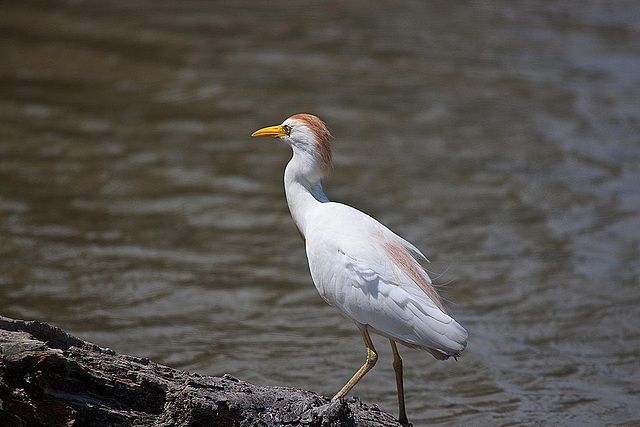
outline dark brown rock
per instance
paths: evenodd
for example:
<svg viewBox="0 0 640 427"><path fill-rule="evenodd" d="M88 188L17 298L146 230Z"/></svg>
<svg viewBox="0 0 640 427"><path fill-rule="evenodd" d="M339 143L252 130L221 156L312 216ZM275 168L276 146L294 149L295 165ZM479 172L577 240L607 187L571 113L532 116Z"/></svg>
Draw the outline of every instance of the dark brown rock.
<svg viewBox="0 0 640 427"><path fill-rule="evenodd" d="M118 354L112 351L78 339L53 326L40 322L15 320L0 316L0 426L131 426L400 426L396 420L376 407L362 404L354 398L333 402L327 398L308 391L283 387L259 387L226 375L221 377L202 376L156 364L147 359Z"/></svg>

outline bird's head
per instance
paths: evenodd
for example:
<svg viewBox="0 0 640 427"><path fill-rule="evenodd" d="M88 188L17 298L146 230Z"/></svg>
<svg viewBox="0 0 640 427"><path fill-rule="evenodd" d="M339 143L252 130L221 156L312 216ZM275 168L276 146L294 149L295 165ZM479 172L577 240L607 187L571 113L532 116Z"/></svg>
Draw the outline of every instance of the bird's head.
<svg viewBox="0 0 640 427"><path fill-rule="evenodd" d="M322 175L326 176L330 169L332 156L330 146L331 135L325 125L318 117L308 114L296 114L285 120L282 124L263 128L254 132L251 136L258 136L278 138L289 144L293 149L295 153L308 156L319 168Z"/></svg>

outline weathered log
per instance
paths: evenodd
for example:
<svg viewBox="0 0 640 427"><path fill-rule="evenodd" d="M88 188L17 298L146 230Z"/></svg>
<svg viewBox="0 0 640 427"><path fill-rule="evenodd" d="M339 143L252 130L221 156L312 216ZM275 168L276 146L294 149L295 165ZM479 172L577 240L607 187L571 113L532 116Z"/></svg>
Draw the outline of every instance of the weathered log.
<svg viewBox="0 0 640 427"><path fill-rule="evenodd" d="M309 391L284 387L268 387L256 386L226 375L220 377L204 376L159 365L144 358L123 355L76 338L49 324L32 321L16 320L0 316L0 425L5 426L156 426L401 426L392 416L381 411L375 405L367 406L354 399L334 401Z"/></svg>

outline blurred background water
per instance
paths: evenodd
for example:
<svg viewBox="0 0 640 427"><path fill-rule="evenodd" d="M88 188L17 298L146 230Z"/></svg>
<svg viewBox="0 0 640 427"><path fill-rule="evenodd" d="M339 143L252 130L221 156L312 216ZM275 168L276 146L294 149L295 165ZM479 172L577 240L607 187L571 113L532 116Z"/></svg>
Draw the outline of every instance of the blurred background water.
<svg viewBox="0 0 640 427"><path fill-rule="evenodd" d="M331 397L364 361L365 351L356 327L321 300L310 281L303 246L289 217L280 180L291 150L276 141L249 138L252 131L302 111L319 115L333 132L335 167L324 187L330 198L359 207L423 249L451 310L470 333L469 346L458 362L437 362L425 352L404 349L408 417L416 424L477 425L543 424L572 425L638 424L640 415L640 5L635 1L310 1L23 1L0 4L0 314L52 323L88 341L175 367L212 375L228 373L255 384L299 386ZM360 382L352 393L397 415L391 356L386 340L374 339L382 355L377 367Z"/></svg>

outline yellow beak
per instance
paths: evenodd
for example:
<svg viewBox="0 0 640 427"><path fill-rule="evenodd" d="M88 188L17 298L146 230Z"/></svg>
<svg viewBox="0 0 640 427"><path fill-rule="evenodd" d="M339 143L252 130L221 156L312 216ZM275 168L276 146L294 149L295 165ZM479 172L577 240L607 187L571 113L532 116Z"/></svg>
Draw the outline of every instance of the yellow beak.
<svg viewBox="0 0 640 427"><path fill-rule="evenodd" d="M277 125L273 126L267 127L257 130L250 136L255 137L253 136L271 137L278 138L287 134L281 125Z"/></svg>

